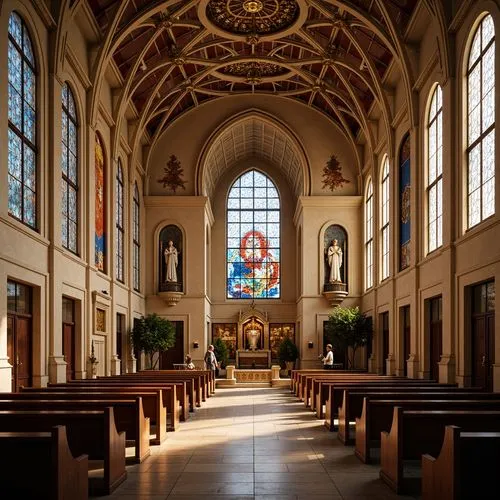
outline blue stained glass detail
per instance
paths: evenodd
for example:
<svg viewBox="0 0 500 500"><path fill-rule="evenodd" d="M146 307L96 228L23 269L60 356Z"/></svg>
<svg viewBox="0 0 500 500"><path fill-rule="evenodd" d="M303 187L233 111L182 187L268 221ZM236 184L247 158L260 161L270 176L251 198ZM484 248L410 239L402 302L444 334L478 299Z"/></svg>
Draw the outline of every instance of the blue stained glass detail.
<svg viewBox="0 0 500 500"><path fill-rule="evenodd" d="M278 192L269 178L260 172L252 170L239 177L230 189L227 207L227 298L245 299L280 298L280 207ZM274 196L272 209L269 208L269 198L270 193Z"/></svg>
<svg viewBox="0 0 500 500"><path fill-rule="evenodd" d="M23 22L19 15L14 11L9 18L9 27L8 29L9 33L19 46L22 46L23 40L22 34L23 28Z"/></svg>
<svg viewBox="0 0 500 500"><path fill-rule="evenodd" d="M9 191L8 195L9 209L9 213L15 217L21 219L22 213L22 184L16 179L9 175Z"/></svg>
<svg viewBox="0 0 500 500"><path fill-rule="evenodd" d="M11 175L21 182L22 178L22 143L20 138L13 131L9 129L8 134L8 142L9 146L8 151L8 170Z"/></svg>
<svg viewBox="0 0 500 500"><path fill-rule="evenodd" d="M9 84L9 120L13 125L19 129L23 128L22 127L22 98L20 94Z"/></svg>
<svg viewBox="0 0 500 500"><path fill-rule="evenodd" d="M410 150L410 137L408 133L403 140L400 150L399 163L400 174L399 177L399 226L400 252L400 271L410 266L411 236L411 187Z"/></svg>

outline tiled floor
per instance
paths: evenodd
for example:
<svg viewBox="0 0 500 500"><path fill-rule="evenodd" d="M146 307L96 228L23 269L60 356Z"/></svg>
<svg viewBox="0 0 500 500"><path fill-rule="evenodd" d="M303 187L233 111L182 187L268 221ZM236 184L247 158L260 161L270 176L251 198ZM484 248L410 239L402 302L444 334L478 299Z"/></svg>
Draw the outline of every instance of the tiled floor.
<svg viewBox="0 0 500 500"><path fill-rule="evenodd" d="M285 389L257 388L218 389L218 390L188 422L182 423L178 432L170 433L163 445L152 447L152 456L142 464L128 467L128 479L108 498L161 500L213 498L230 499L312 499L365 499L377 500L399 498L379 480L379 466L361 464L354 456L352 447L344 447L336 438L335 434L328 432L314 416Z"/></svg>

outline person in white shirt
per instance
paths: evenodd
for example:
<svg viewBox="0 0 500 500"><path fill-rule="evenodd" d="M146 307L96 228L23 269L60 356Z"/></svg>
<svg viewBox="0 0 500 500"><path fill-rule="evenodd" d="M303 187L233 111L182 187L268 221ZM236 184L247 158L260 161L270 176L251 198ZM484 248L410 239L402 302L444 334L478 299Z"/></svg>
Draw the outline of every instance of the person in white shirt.
<svg viewBox="0 0 500 500"><path fill-rule="evenodd" d="M327 344L326 348L327 352L326 356L322 357L322 361L323 363L324 369L333 369L334 358L333 357L333 348L331 344Z"/></svg>

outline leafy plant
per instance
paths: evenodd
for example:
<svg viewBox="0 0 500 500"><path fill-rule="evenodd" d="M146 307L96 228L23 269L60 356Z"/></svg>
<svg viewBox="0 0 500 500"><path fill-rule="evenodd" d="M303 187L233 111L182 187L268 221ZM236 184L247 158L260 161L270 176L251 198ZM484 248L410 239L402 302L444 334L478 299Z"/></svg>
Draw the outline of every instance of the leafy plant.
<svg viewBox="0 0 500 500"><path fill-rule="evenodd" d="M281 362L295 362L299 355L298 349L296 345L292 341L290 338L286 337L282 341L279 346L278 351L278 357Z"/></svg>
<svg viewBox="0 0 500 500"><path fill-rule="evenodd" d="M342 169L338 160L334 154L330 158L323 169L323 184L322 188L324 189L327 187L332 191L338 188L343 186L344 183L350 183L349 180L344 178L342 174Z"/></svg>
<svg viewBox="0 0 500 500"><path fill-rule="evenodd" d="M325 326L326 334L329 342L333 345L341 346L346 348L351 347L351 352L348 358L349 368L353 369L356 350L360 347L364 346L371 340L373 333L373 328L371 318L360 312L359 307L339 307L334 309Z"/></svg>
<svg viewBox="0 0 500 500"><path fill-rule="evenodd" d="M137 321L131 333L133 345L139 351L144 351L150 358L150 363L151 369L156 369L159 359L159 354L167 350L175 345L176 338L174 325L169 321L153 313ZM157 352L156 362L154 359Z"/></svg>
<svg viewBox="0 0 500 500"><path fill-rule="evenodd" d="M225 367L228 359L228 349L226 343L219 337L214 340L213 344L215 356L221 367Z"/></svg>
<svg viewBox="0 0 500 500"><path fill-rule="evenodd" d="M175 193L177 188L181 188L185 190L185 186L183 185L187 182L181 179L183 175L183 170L181 167L181 163L175 155L171 155L169 160L164 168L164 177L157 181L162 184L164 188L168 186Z"/></svg>

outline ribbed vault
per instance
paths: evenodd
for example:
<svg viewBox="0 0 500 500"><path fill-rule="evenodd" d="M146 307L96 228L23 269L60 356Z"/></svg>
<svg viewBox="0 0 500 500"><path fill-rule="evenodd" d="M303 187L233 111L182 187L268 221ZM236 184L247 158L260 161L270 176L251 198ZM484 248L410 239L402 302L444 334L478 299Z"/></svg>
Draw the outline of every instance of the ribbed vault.
<svg viewBox="0 0 500 500"><path fill-rule="evenodd" d="M298 142L289 131L273 120L260 114L253 113L236 119L220 128L209 143L201 160L199 171L198 183L201 193L212 198L219 180L224 173L244 160L256 158L272 164L282 172L295 196L307 195L309 188L309 169L306 158Z"/></svg>

